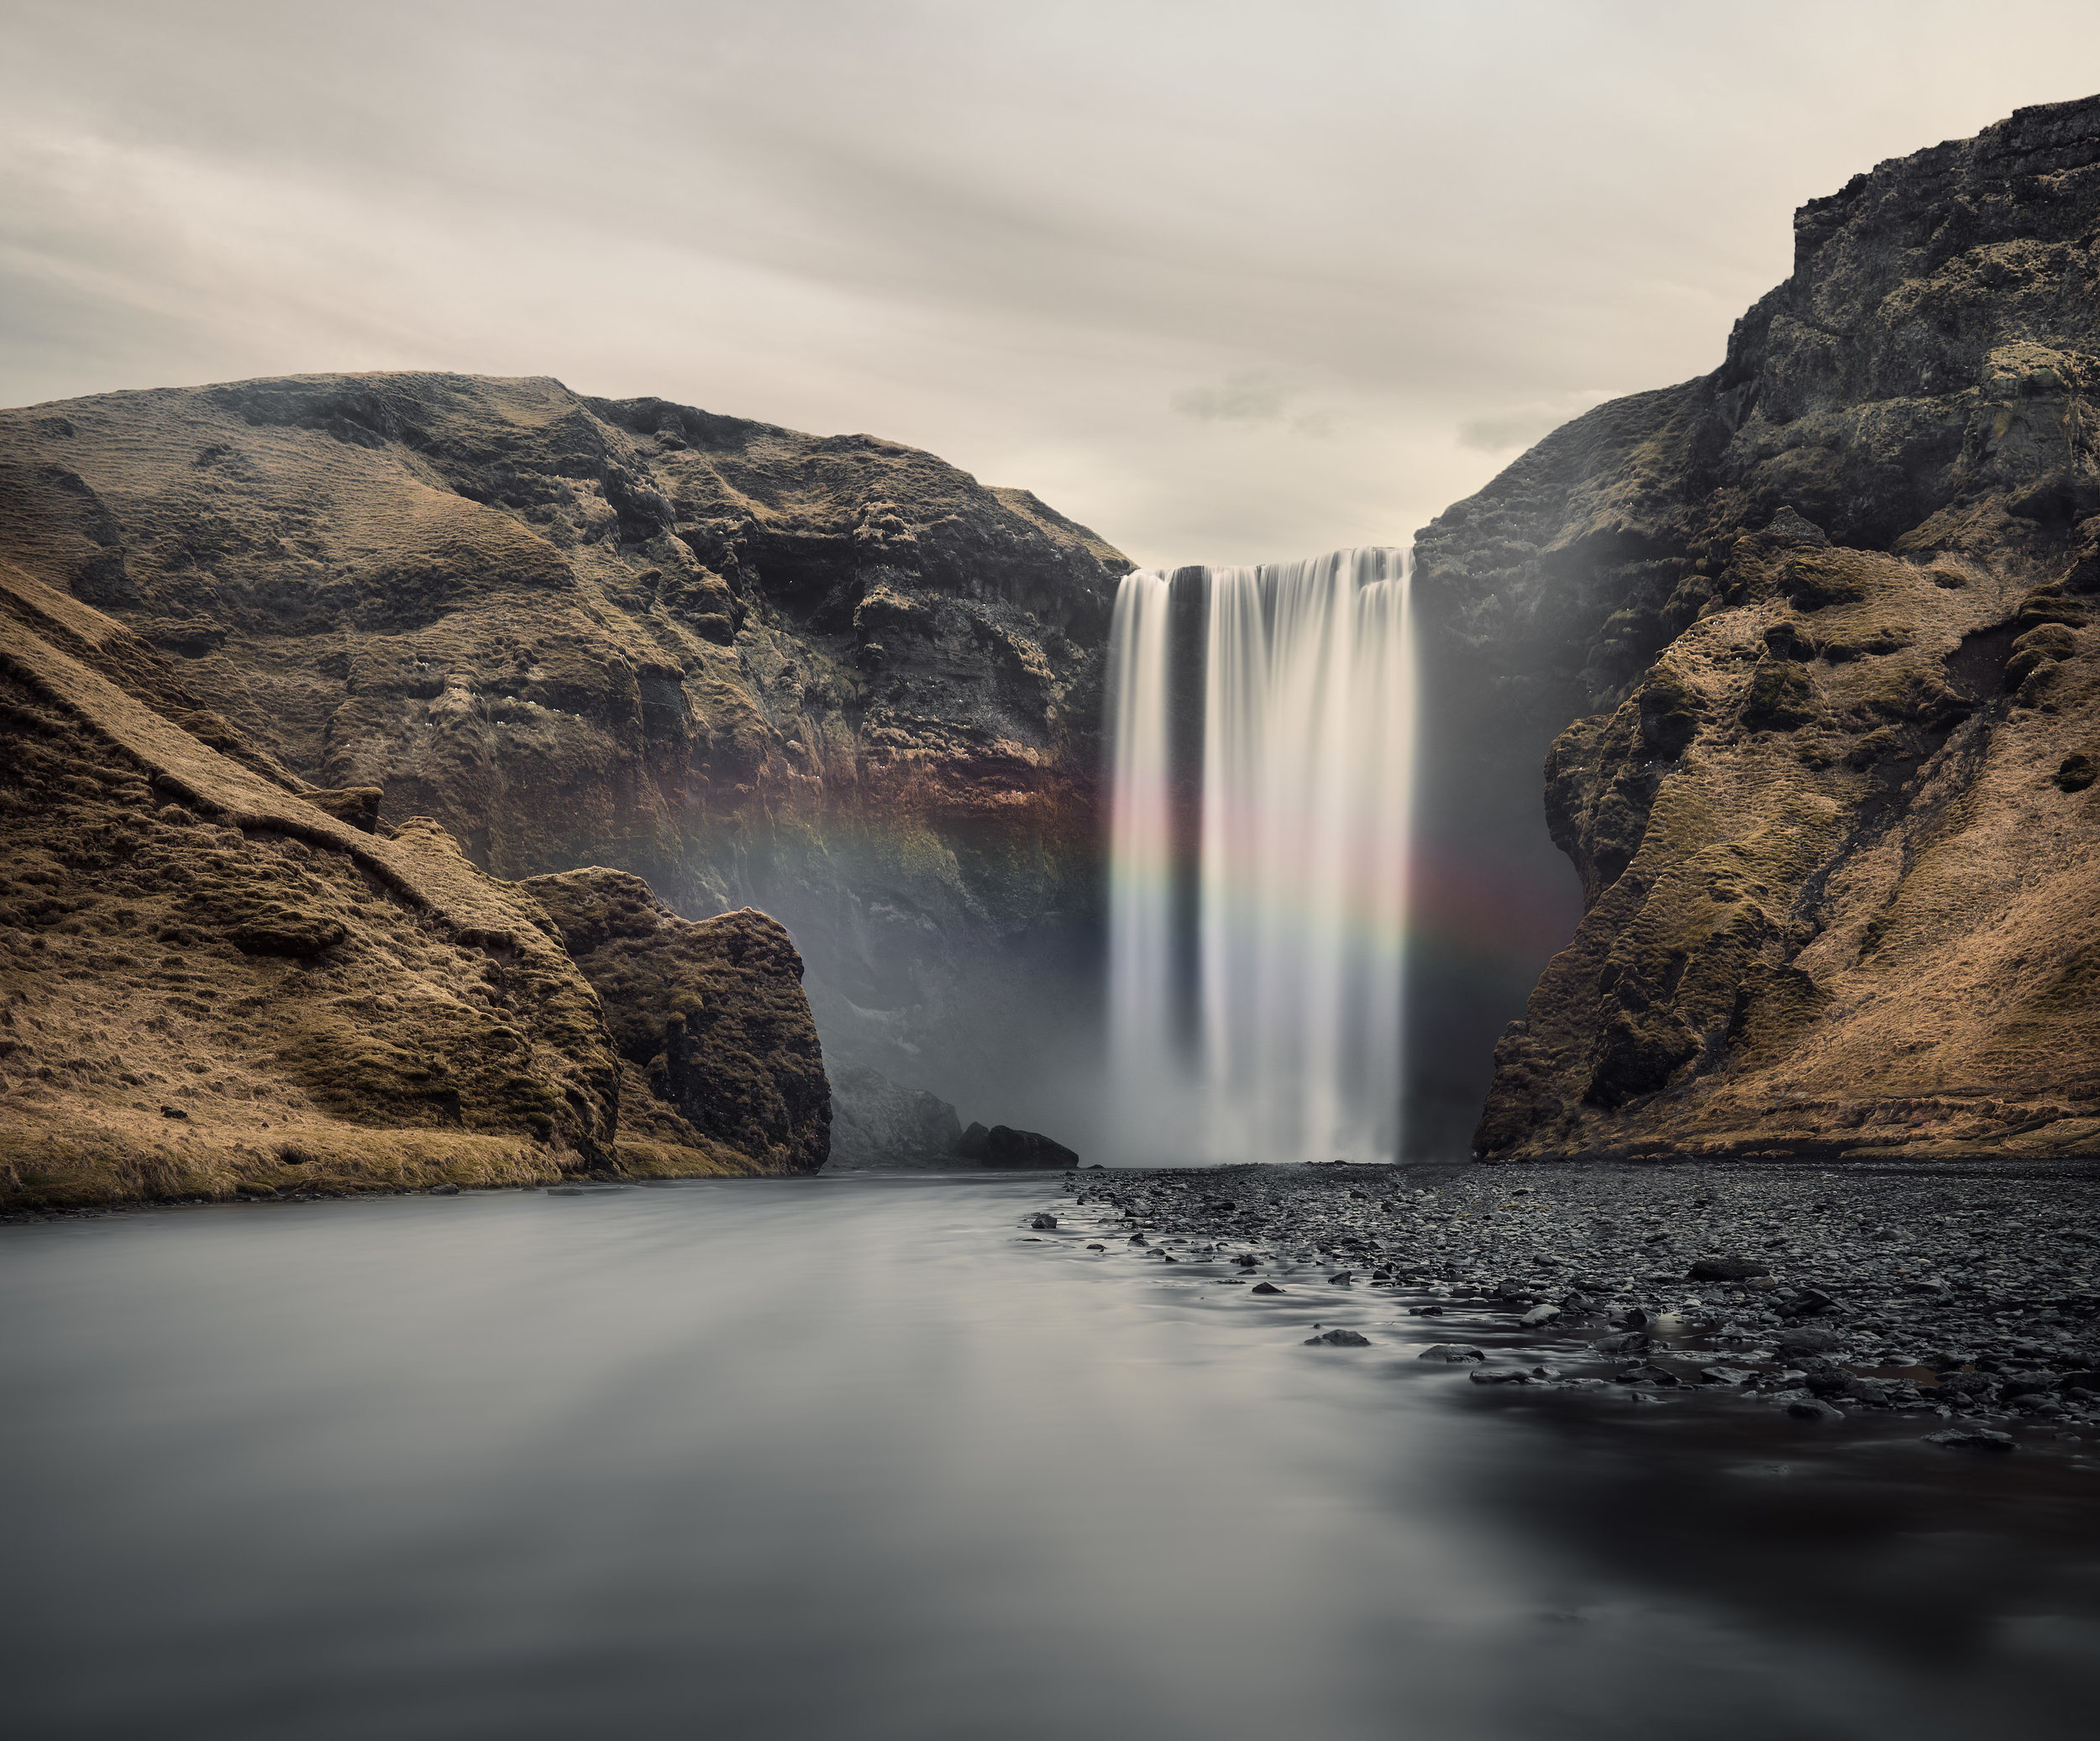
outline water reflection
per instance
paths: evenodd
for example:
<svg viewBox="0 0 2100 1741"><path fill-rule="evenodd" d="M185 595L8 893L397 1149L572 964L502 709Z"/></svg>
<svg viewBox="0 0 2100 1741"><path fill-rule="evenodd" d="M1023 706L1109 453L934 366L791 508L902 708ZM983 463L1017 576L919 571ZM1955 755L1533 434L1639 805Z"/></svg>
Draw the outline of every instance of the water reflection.
<svg viewBox="0 0 2100 1741"><path fill-rule="evenodd" d="M508 1195L185 1211L0 1230L0 1306L7 1324L0 1467L15 1502L3 1625L15 1733L54 1737L1034 1736L1535 1738L1948 1735L2003 1727L2069 1736L2096 1691L2089 1473L2036 1457L2015 1468L1948 1459L1894 1430L1821 1439L1761 1415L1750 1438L1697 1405L1646 1412L1484 1393L1411 1360L1421 1324L1365 1296L1251 1298L1194 1262L1170 1269L1020 1228L1041 1180L720 1182L576 1198ZM1369 1350L1303 1348L1313 1318L1364 1328Z"/></svg>

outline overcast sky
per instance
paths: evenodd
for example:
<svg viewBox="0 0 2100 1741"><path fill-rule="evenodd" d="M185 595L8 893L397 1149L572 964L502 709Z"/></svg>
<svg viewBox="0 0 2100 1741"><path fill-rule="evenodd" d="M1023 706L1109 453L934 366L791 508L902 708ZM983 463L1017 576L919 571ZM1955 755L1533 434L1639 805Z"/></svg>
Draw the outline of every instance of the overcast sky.
<svg viewBox="0 0 2100 1741"><path fill-rule="evenodd" d="M2019 106L2100 91L2100 7L2092 0L1793 4L1169 0L489 4L0 2L0 404L289 372L409 368L554 376L590 394L649 394L822 433L869 431L931 448L991 483L1025 485L1146 563L1258 560L1409 537L1549 427L1599 400L1710 370L1737 315L1788 270L1793 207L1881 160L1974 131Z"/></svg>

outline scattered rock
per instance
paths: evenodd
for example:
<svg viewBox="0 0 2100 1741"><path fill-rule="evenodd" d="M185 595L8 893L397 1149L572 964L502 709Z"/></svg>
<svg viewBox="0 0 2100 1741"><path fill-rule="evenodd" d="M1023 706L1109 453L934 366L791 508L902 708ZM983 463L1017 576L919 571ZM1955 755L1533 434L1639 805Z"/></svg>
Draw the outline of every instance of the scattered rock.
<svg viewBox="0 0 2100 1741"><path fill-rule="evenodd" d="M1651 1338L1644 1331L1635 1329L1605 1336L1592 1342L1590 1345L1594 1351L1603 1356L1614 1356L1645 1353L1651 1345Z"/></svg>
<svg viewBox="0 0 2100 1741"><path fill-rule="evenodd" d="M1054 1230L1058 1225L1058 1218L1053 1214L1040 1212L1032 1215L1027 1224L1032 1230Z"/></svg>
<svg viewBox="0 0 2100 1741"><path fill-rule="evenodd" d="M1950 1450L1998 1453L2010 1452L2015 1449L2015 1441L2008 1434L1991 1429L1951 1429L1924 1435L1924 1442Z"/></svg>
<svg viewBox="0 0 2100 1741"><path fill-rule="evenodd" d="M1843 1347L1843 1339L1832 1331L1810 1327L1797 1327L1782 1330L1772 1340L1782 1358L1798 1360L1808 1356L1828 1352Z"/></svg>
<svg viewBox="0 0 2100 1741"><path fill-rule="evenodd" d="M1345 1329L1334 1329L1308 1339L1304 1345L1325 1345L1336 1346L1359 1347L1371 1345L1370 1339L1357 1332Z"/></svg>
<svg viewBox="0 0 2100 1741"><path fill-rule="evenodd" d="M1964 1426L2020 1418L2100 1432L2099 1179L2083 1168L2024 1176L1951 1167L1870 1172L1731 1162L1721 1167L1326 1167L1105 1172L1071 1186L1100 1228L1189 1241L1184 1257L1210 1265L1219 1281L1264 1264L1279 1281L1384 1272L1415 1294L1401 1308L1428 1326L1449 1315L1495 1313L1526 1293L1562 1314L1520 1334L1568 1338L1573 1377L1533 1382L1593 1389L1617 1378L1616 1394L1666 1404L1690 1391L1818 1403L1851 1417L1958 1411ZM1692 1282L1690 1251L1655 1269L1655 1234L1680 1228L1730 1254L1772 1248L1789 1278ZM1441 1343L1422 1355L1432 1363L1500 1368L1518 1362L1468 1344ZM1904 1284L1922 1272L1945 1277L1946 1292L1915 1295Z"/></svg>
<svg viewBox="0 0 2100 1741"><path fill-rule="evenodd" d="M1693 1261L1687 1273L1687 1278L1695 1282L1735 1282L1772 1273L1772 1266L1761 1260L1746 1257L1708 1257Z"/></svg>

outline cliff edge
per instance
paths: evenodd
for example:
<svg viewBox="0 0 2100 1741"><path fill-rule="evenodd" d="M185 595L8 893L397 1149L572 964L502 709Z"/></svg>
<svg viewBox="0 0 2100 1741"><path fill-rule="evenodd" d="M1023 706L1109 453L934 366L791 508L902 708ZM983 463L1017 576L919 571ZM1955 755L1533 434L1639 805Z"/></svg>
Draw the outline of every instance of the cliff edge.
<svg viewBox="0 0 2100 1741"><path fill-rule="evenodd" d="M790 1103L783 1143L764 1118L718 1116L690 1131L628 1073L617 1038L642 1018L640 988L579 970L542 901L471 865L449 833L426 817L381 823L378 791L310 788L208 707L150 648L102 613L0 561L0 1208L57 1207L122 1201L546 1182L570 1173L810 1172L822 1165L828 1099L794 952L768 920L748 959L707 983L711 1027L688 1052L687 1083L708 1104ZM731 1038L754 1030L787 1037L756 1057ZM716 927L753 931L742 915Z"/></svg>
<svg viewBox="0 0 2100 1741"><path fill-rule="evenodd" d="M1550 831L1580 875L1583 920L1500 1042L1476 1148L1488 1159L1582 1154L2000 1155L2093 1152L2100 1143L2100 97L2024 110L1980 134L1886 163L1797 213L1794 272L1740 322L1714 375L1606 406L1554 433L1420 536L1416 590L1448 706L1436 731L1477 733L1467 755L1507 768L1544 746ZM1433 821L1465 820L1449 789L1427 796Z"/></svg>
<svg viewBox="0 0 2100 1741"><path fill-rule="evenodd" d="M588 399L550 380L379 373L309 376L102 396L0 413L0 553L123 623L163 657L200 701L306 783L383 791L380 821L430 815L491 876L515 879L601 866L634 874L688 920L757 906L788 926L808 963L808 992L832 1052L949 1095L1008 1084L1024 1110L1062 1046L1093 1045L1092 961L1100 921L1096 791L1103 655L1120 555L1022 490L990 488L929 454L868 436L816 437L653 399Z"/></svg>

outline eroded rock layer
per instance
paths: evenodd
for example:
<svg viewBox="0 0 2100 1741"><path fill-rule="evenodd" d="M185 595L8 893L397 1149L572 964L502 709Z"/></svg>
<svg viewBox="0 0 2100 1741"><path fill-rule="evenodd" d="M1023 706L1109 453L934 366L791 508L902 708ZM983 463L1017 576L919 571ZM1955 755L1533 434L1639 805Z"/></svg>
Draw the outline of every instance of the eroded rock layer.
<svg viewBox="0 0 2100 1741"><path fill-rule="evenodd" d="M387 375L312 377L108 396L0 414L0 553L132 627L180 670L182 684L302 779L324 789L383 790L381 821L432 815L492 875L515 878L600 864L636 873L688 919L754 905L787 923L810 962L810 992L836 1056L948 1093L1011 1082L1021 1108L1060 1046L1091 1025L1088 973L1065 979L1098 927L1095 737L1110 595L1124 559L1021 490L989 489L932 456L869 437L814 438L656 401L586 401L552 380Z"/></svg>
<svg viewBox="0 0 2100 1741"><path fill-rule="evenodd" d="M615 1040L636 1021L637 988L588 982L538 899L470 864L449 833L426 817L376 825L372 792L308 789L193 695L153 651L104 615L0 562L0 1207L543 1181L575 1172L803 1172L820 1164L824 1086L811 1022L779 927L750 915L713 922L769 957L699 977L712 1021L688 1047L693 1074L720 1085L709 1104L816 1096L781 1144L762 1117L717 1115L689 1141L631 1072ZM753 1032L789 1037L762 1057L742 1042Z"/></svg>
<svg viewBox="0 0 2100 1741"><path fill-rule="evenodd" d="M1546 759L1551 831L1580 874L1586 916L1502 1041L1478 1148L1494 1158L1588 1152L2089 1153L2100 1133L2100 98L2024 111L1980 135L1885 164L1798 212L1794 274L1740 321L1714 375L1603 407L1555 434L1423 535L1417 587L1441 665L1488 755L1515 756L1567 721Z"/></svg>

